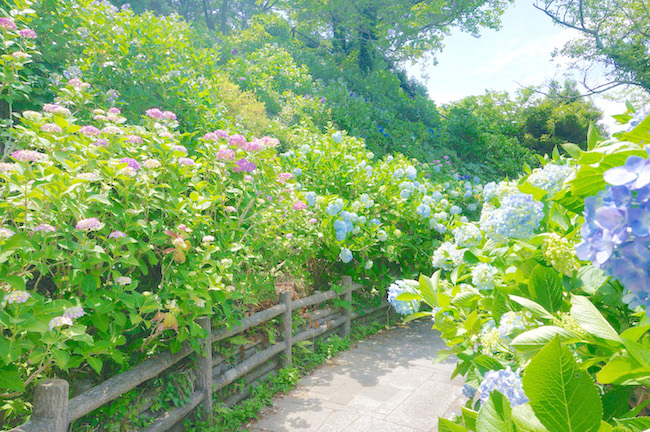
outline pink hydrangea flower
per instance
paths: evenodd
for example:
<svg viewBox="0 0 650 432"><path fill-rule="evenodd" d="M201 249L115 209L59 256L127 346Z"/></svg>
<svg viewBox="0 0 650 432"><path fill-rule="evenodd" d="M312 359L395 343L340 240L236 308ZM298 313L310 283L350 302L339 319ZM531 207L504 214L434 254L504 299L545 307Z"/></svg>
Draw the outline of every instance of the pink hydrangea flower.
<svg viewBox="0 0 650 432"><path fill-rule="evenodd" d="M32 298L31 294L25 291L16 290L4 296L4 300L7 301L7 304L11 304L15 303L18 304L22 304L26 302L31 296Z"/></svg>
<svg viewBox="0 0 650 432"><path fill-rule="evenodd" d="M18 33L21 37L26 38L34 39L37 38L37 35L35 31L31 29L27 28L26 28L18 31Z"/></svg>
<svg viewBox="0 0 650 432"><path fill-rule="evenodd" d="M229 139L229 135L227 131L220 129L218 129L214 131L214 135L215 134L220 138Z"/></svg>
<svg viewBox="0 0 650 432"><path fill-rule="evenodd" d="M178 163L181 165L186 166L191 166L195 165L194 159L188 158L183 157L178 159Z"/></svg>
<svg viewBox="0 0 650 432"><path fill-rule="evenodd" d="M216 134L212 132L208 132L202 137L204 140L213 141L217 141L219 138Z"/></svg>
<svg viewBox="0 0 650 432"><path fill-rule="evenodd" d="M49 224L40 224L31 229L35 232L55 232L57 228Z"/></svg>
<svg viewBox="0 0 650 432"><path fill-rule="evenodd" d="M71 114L70 110L66 108L56 104L44 104L43 108L43 112L44 111L64 116L70 116Z"/></svg>
<svg viewBox="0 0 650 432"><path fill-rule="evenodd" d="M126 141L127 141L134 144L142 144L143 142L143 138L137 135L129 135L127 136L126 137Z"/></svg>
<svg viewBox="0 0 650 432"><path fill-rule="evenodd" d="M267 148L273 148L279 145L280 143L280 141L278 139L266 136L264 137L261 138L261 139L265 144Z"/></svg>
<svg viewBox="0 0 650 432"><path fill-rule="evenodd" d="M293 174L291 173L285 172L278 174L278 181L282 183L286 183L286 181L290 180L293 176Z"/></svg>
<svg viewBox="0 0 650 432"><path fill-rule="evenodd" d="M112 125L108 125L110 126L106 126L100 131L104 134L110 135L114 135L121 134L122 131L120 127Z"/></svg>
<svg viewBox="0 0 650 432"><path fill-rule="evenodd" d="M145 114L149 117L153 119L162 119L164 114L163 113L160 109L156 108L152 108L145 111Z"/></svg>
<svg viewBox="0 0 650 432"><path fill-rule="evenodd" d="M307 204L301 201L297 201L299 202L294 203L293 207L295 211L296 210L303 210L307 208Z"/></svg>
<svg viewBox="0 0 650 432"><path fill-rule="evenodd" d="M249 181L253 181L253 177L249 175L245 175L244 177L244 181L251 182Z"/></svg>
<svg viewBox="0 0 650 432"><path fill-rule="evenodd" d="M308 220L308 223L313 224L317 223L317 219L313 218L312 218Z"/></svg>
<svg viewBox="0 0 650 432"><path fill-rule="evenodd" d="M4 173L16 171L16 169L13 163L6 163L0 162L0 173Z"/></svg>
<svg viewBox="0 0 650 432"><path fill-rule="evenodd" d="M289 240L293 238L293 234L291 233L287 233L285 236L286 239Z"/></svg>
<svg viewBox="0 0 650 432"><path fill-rule="evenodd" d="M117 115L121 114L121 110L119 108L115 107L111 107L108 111L109 113Z"/></svg>
<svg viewBox="0 0 650 432"><path fill-rule="evenodd" d="M173 138L173 134L171 132L167 131L163 131L158 134L160 137L172 139Z"/></svg>
<svg viewBox="0 0 650 432"><path fill-rule="evenodd" d="M120 163L127 163L128 167L129 168L136 172L140 169L141 165L138 161L132 158L124 157L119 160Z"/></svg>
<svg viewBox="0 0 650 432"><path fill-rule="evenodd" d="M72 320L79 318L85 315L87 315L81 306L72 306L74 307L67 308L64 312L63 317L66 317Z"/></svg>
<svg viewBox="0 0 650 432"><path fill-rule="evenodd" d="M32 56L24 52L20 51L16 51L11 54L14 59L24 59Z"/></svg>
<svg viewBox="0 0 650 432"><path fill-rule="evenodd" d="M259 151L263 149L264 147L264 142L258 139L248 143L243 147L243 149L250 152Z"/></svg>
<svg viewBox="0 0 650 432"><path fill-rule="evenodd" d="M250 172L254 171L257 167L258 166L254 163L250 162L243 158L236 162L236 166L233 168L233 172Z"/></svg>
<svg viewBox="0 0 650 432"><path fill-rule="evenodd" d="M39 120L43 117L41 113L34 111L30 110L26 110L21 113L23 118L26 118L34 121Z"/></svg>
<svg viewBox="0 0 650 432"><path fill-rule="evenodd" d="M177 118L176 114L170 111L167 111L163 112L163 118L167 120L176 120Z"/></svg>
<svg viewBox="0 0 650 432"><path fill-rule="evenodd" d="M82 81L78 78L73 78L68 81L69 85L75 88L79 89L83 89L90 88L90 84Z"/></svg>
<svg viewBox="0 0 650 432"><path fill-rule="evenodd" d="M149 169L153 169L157 168L161 166L161 162L155 159L148 159L143 162L143 164L144 166Z"/></svg>
<svg viewBox="0 0 650 432"><path fill-rule="evenodd" d="M229 143L231 146L242 147L242 148L246 145L247 141L245 137L239 134L235 134L229 137Z"/></svg>
<svg viewBox="0 0 650 432"><path fill-rule="evenodd" d="M108 121L108 119L105 115L101 114L98 114L94 116L93 119L97 121Z"/></svg>
<svg viewBox="0 0 650 432"><path fill-rule="evenodd" d="M76 225L76 229L80 230L89 231L95 231L103 228L104 224L99 221L98 219L93 217L94 218L88 218L79 220Z"/></svg>
<svg viewBox="0 0 650 432"><path fill-rule="evenodd" d="M91 142L92 145L98 147L104 147L104 148L108 147L109 143L105 140L101 139L94 140L96 141Z"/></svg>
<svg viewBox="0 0 650 432"><path fill-rule="evenodd" d="M124 238L126 237L126 234L124 232L118 231L117 230L112 232L111 232L108 237L109 239Z"/></svg>
<svg viewBox="0 0 650 432"><path fill-rule="evenodd" d="M46 157L46 155L37 151L29 150L20 150L12 152L11 157L21 162L38 162L44 160Z"/></svg>
<svg viewBox="0 0 650 432"><path fill-rule="evenodd" d="M108 120L115 123L121 123L124 121L118 115L112 114L108 114L107 116L107 120Z"/></svg>
<svg viewBox="0 0 650 432"><path fill-rule="evenodd" d="M52 331L57 328L59 328L65 325L72 326L73 324L72 319L66 316L59 316L50 320L49 325L49 329Z"/></svg>
<svg viewBox="0 0 650 432"><path fill-rule="evenodd" d="M61 127L54 123L47 123L43 125L42 124L41 129L42 131L50 133L62 133L63 131Z"/></svg>
<svg viewBox="0 0 650 432"><path fill-rule="evenodd" d="M104 110L100 109L94 109L93 112L93 114L98 115L102 115L107 113Z"/></svg>
<svg viewBox="0 0 650 432"><path fill-rule="evenodd" d="M447 161L445 162L447 165L451 165L453 163L451 161Z"/></svg>
<svg viewBox="0 0 650 432"><path fill-rule="evenodd" d="M233 206L226 206L225 209L226 211L231 212L237 212L237 209Z"/></svg>
<svg viewBox="0 0 650 432"><path fill-rule="evenodd" d="M14 231L8 228L3 227L1 228L0 229L0 240L5 240L11 238L15 233Z"/></svg>
<svg viewBox="0 0 650 432"><path fill-rule="evenodd" d="M203 236L202 241L204 243L208 243L213 242L215 241L215 237L211 235L205 235L207 236Z"/></svg>
<svg viewBox="0 0 650 432"><path fill-rule="evenodd" d="M17 28L15 23L12 18L6 17L0 17L0 28L2 28L14 30Z"/></svg>
<svg viewBox="0 0 650 432"><path fill-rule="evenodd" d="M95 181L99 180L99 175L98 177L95 173L89 172L87 173L80 173L76 175L76 178L82 180L91 181Z"/></svg>
<svg viewBox="0 0 650 432"><path fill-rule="evenodd" d="M95 136L100 134L101 132L97 127L90 125L84 125L86 126L82 126L79 130L79 133L85 136Z"/></svg>
<svg viewBox="0 0 650 432"><path fill-rule="evenodd" d="M116 284L122 286L128 285L132 283L132 279L130 277L126 276L121 276L117 278L116 277L115 282Z"/></svg>
<svg viewBox="0 0 650 432"><path fill-rule="evenodd" d="M216 157L219 160L233 160L235 157L235 151L231 149L225 148L226 149L221 149L217 152Z"/></svg>
<svg viewBox="0 0 650 432"><path fill-rule="evenodd" d="M449 158L450 157L446 155L442 157L444 158L442 159L448 160Z"/></svg>
<svg viewBox="0 0 650 432"><path fill-rule="evenodd" d="M188 153L188 151L186 147L182 145L176 145L172 146L172 148L173 151L178 151L183 153L186 154Z"/></svg>
<svg viewBox="0 0 650 432"><path fill-rule="evenodd" d="M183 231L187 231L187 226L184 224L179 224L177 227L177 229Z"/></svg>

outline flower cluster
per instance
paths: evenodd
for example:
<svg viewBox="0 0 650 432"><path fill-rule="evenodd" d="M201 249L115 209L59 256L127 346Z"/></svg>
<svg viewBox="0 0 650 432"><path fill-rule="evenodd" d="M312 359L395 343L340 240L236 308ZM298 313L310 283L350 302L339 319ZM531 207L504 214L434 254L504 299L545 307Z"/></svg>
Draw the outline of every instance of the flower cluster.
<svg viewBox="0 0 650 432"><path fill-rule="evenodd" d="M455 228L452 232L455 242L458 247L465 248L469 248L477 246L481 242L482 238L482 234L480 230L475 224L467 223Z"/></svg>
<svg viewBox="0 0 650 432"><path fill-rule="evenodd" d="M533 186L547 191L549 196L552 196L561 190L567 178L569 178L573 171L572 167L568 165L547 164L543 168L534 170L527 179Z"/></svg>
<svg viewBox="0 0 650 432"><path fill-rule="evenodd" d="M513 371L509 366L505 369L499 370L491 370L486 373L483 381L480 385L478 391L482 405L487 401L492 391L497 391L503 394L510 403L512 407L527 403L529 400L524 391L521 378L519 371Z"/></svg>
<svg viewBox="0 0 650 432"><path fill-rule="evenodd" d="M4 296L4 300L9 304L14 304L12 303L21 304L27 302L27 301L31 296L32 298L31 294L25 291L16 290Z"/></svg>
<svg viewBox="0 0 650 432"><path fill-rule="evenodd" d="M352 252L349 249L345 248L341 248L341 250L339 254L339 257L343 263L349 263L353 258Z"/></svg>
<svg viewBox="0 0 650 432"><path fill-rule="evenodd" d="M513 334L517 330L525 330L526 326L526 322L525 321L528 316L521 312L515 312L509 311L502 315L499 324L498 331L501 338L505 338Z"/></svg>
<svg viewBox="0 0 650 432"><path fill-rule="evenodd" d="M401 293L409 293L416 294L418 293L419 283L414 280L397 280L389 286L387 298L388 302L392 305L396 312L402 315L406 315L417 312L419 309L419 303L416 301L405 301L396 299Z"/></svg>
<svg viewBox="0 0 650 432"><path fill-rule="evenodd" d="M450 242L445 242L433 253L432 262L433 267L443 269L449 271L462 263L464 255L464 250L458 248Z"/></svg>
<svg viewBox="0 0 650 432"><path fill-rule="evenodd" d="M623 167L615 167L605 172L604 179L611 186L593 196L585 198L584 223L581 230L583 240L576 248L578 258L589 261L620 281L627 290L623 300L632 308L642 305L650 308L650 221L650 160L637 156L629 156ZM646 151L650 152L650 148L646 147Z"/></svg>
<svg viewBox="0 0 650 432"><path fill-rule="evenodd" d="M472 278L472 282L478 289L483 290L490 290L494 288L494 279L498 272L496 268L489 264L485 263L478 263L471 271Z"/></svg>
<svg viewBox="0 0 650 432"><path fill-rule="evenodd" d="M547 263L559 272L564 274L570 276L581 267L578 261L575 248L566 238L561 236L556 233L552 233L545 238L542 245L542 254Z"/></svg>
<svg viewBox="0 0 650 432"><path fill-rule="evenodd" d="M495 207L489 204L485 204L481 213L480 221L480 225L487 237L497 242L505 243L512 239L528 239L533 235L534 231L538 229L544 216L542 203L534 199L531 195L520 193L513 193L515 194L505 196L501 201L500 207Z"/></svg>
<svg viewBox="0 0 650 432"><path fill-rule="evenodd" d="M97 218L85 218L87 219L82 219L78 221L75 227L79 230L89 231L93 231L98 230L103 228L104 224L100 222Z"/></svg>

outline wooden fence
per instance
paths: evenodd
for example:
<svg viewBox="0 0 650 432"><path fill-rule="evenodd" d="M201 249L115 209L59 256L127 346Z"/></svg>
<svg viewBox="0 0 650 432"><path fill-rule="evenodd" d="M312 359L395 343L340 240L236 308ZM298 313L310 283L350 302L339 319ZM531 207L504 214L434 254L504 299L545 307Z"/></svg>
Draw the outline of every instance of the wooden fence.
<svg viewBox="0 0 650 432"><path fill-rule="evenodd" d="M263 366L280 354L283 366L290 366L292 362L292 345L314 338L337 329L343 337L349 336L352 317L351 307L330 311L315 324L296 334L292 334L293 312L341 297L351 306L351 293L362 285L353 284L350 277L343 277L343 289L341 293L331 290L293 301L289 291L280 292L279 304L244 319L237 327L212 330L210 318L201 318L196 322L209 333L202 343L202 352L197 354L197 360L194 364L195 374L194 390L186 404L163 413L154 419L142 432L162 432L170 429L199 406L203 406L204 420L211 421L213 416L213 394L253 371L254 378L267 376L278 362ZM68 382L61 379L48 379L41 382L35 388L31 421L8 431L13 432L67 432L71 423L130 391L142 383L158 376L195 351L185 342L177 353L166 352L160 353L136 366L97 385L70 399ZM212 344L227 339L282 315L282 340L252 354L233 367L224 370L224 361L214 366ZM247 395L239 395L239 401ZM374 310L383 309L385 305Z"/></svg>

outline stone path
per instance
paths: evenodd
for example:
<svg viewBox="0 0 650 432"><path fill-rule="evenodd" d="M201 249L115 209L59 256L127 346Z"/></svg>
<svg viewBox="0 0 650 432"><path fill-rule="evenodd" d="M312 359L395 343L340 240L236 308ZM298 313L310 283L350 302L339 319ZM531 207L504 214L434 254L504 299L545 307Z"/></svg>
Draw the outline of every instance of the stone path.
<svg viewBox="0 0 650 432"><path fill-rule="evenodd" d="M356 347L337 356L332 363L319 367L309 376L303 378L295 389L285 396L277 398L272 406L266 409L258 420L247 427L250 432L292 432L296 431L325 432L405 432L437 431L437 418L450 416L452 412L460 412L460 406L467 400L462 394L463 379L459 377L450 382L450 376L455 366L453 358L433 366L432 361L437 351L446 347L436 332L432 331L430 321L410 322L403 327L381 333L359 343Z"/></svg>

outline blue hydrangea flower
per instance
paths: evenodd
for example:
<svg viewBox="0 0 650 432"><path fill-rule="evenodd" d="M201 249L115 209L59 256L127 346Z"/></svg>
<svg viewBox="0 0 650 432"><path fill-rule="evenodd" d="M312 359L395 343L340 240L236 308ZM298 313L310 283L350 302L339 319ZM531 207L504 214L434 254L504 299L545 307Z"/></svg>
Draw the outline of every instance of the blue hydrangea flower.
<svg viewBox="0 0 650 432"><path fill-rule="evenodd" d="M441 171L441 165L435 165L433 168L434 171L438 173Z"/></svg>
<svg viewBox="0 0 650 432"><path fill-rule="evenodd" d="M464 196L466 198L470 198L472 195L472 191L473 190L469 189L465 191Z"/></svg>
<svg viewBox="0 0 650 432"><path fill-rule="evenodd" d="M338 214L341 210L341 206L337 205L339 204L335 202L331 203L330 203L325 210L328 215L333 216L338 215Z"/></svg>
<svg viewBox="0 0 650 432"><path fill-rule="evenodd" d="M410 197L411 193L411 190L407 189L402 189L400 193L400 197L405 200L406 200Z"/></svg>
<svg viewBox="0 0 650 432"><path fill-rule="evenodd" d="M605 172L604 180L611 185L594 197L586 197L584 214L585 220L581 230L583 240L576 248L578 258L591 261L595 265L603 269L606 274L619 280L626 289L623 299L631 309L640 306L650 307L650 161L637 156L629 156L624 166L613 168ZM646 151L650 152L650 148L646 147Z"/></svg>
<svg viewBox="0 0 650 432"><path fill-rule="evenodd" d="M344 220L340 219L337 219L334 223L334 227L335 231L342 231L346 232L348 231Z"/></svg>
<svg viewBox="0 0 650 432"><path fill-rule="evenodd" d="M380 225L381 223L379 219L375 218L374 218L370 220L370 223L376 225Z"/></svg>
<svg viewBox="0 0 650 432"><path fill-rule="evenodd" d="M332 140L336 143L338 144L341 143L342 139L342 133L339 131L338 131L332 134Z"/></svg>
<svg viewBox="0 0 650 432"><path fill-rule="evenodd" d="M534 170L528 178L527 181L536 187L547 191L549 196L552 196L561 190L566 179L570 176L573 171L572 167L568 165L547 164L543 168Z"/></svg>
<svg viewBox="0 0 650 432"><path fill-rule="evenodd" d="M298 176L302 175L303 171L301 168L295 168L292 172L292 173L294 177L298 177Z"/></svg>
<svg viewBox="0 0 650 432"><path fill-rule="evenodd" d="M447 231L447 230L446 226L440 223L436 223L434 228L438 233L443 234Z"/></svg>
<svg viewBox="0 0 650 432"><path fill-rule="evenodd" d="M473 179L473 182L476 183L480 183L481 181L482 180L478 177L476 175Z"/></svg>
<svg viewBox="0 0 650 432"><path fill-rule="evenodd" d="M306 200L308 205L312 207L315 206L315 205L317 201L317 196L315 192L309 191L305 196L305 200Z"/></svg>
<svg viewBox="0 0 650 432"><path fill-rule="evenodd" d="M476 393L476 389L468 384L464 384L462 392L464 396L468 398L468 399L472 399L475 397Z"/></svg>
<svg viewBox="0 0 650 432"><path fill-rule="evenodd" d="M429 217L431 213L431 208L428 206L424 204L420 204L416 209L416 213L421 217L425 219Z"/></svg>
<svg viewBox="0 0 650 432"><path fill-rule="evenodd" d="M377 232L377 236L378 240L382 241L386 241L388 238L388 236L385 230L380 230L378 231Z"/></svg>
<svg viewBox="0 0 650 432"><path fill-rule="evenodd" d="M481 404L485 404L491 393L496 390L503 394L513 407L527 403L529 400L524 391L519 370L513 372L509 366L505 369L496 371L492 370L487 372L483 381L480 385L478 391L481 400Z"/></svg>
<svg viewBox="0 0 650 432"><path fill-rule="evenodd" d="M502 315L499 322L498 331L501 337L505 339L511 335L517 330L526 330L525 319L524 321L525 316L523 312L515 312L509 311Z"/></svg>
<svg viewBox="0 0 650 432"><path fill-rule="evenodd" d="M344 241L346 238L348 233L344 230L337 230L336 233L336 237L337 241Z"/></svg>
<svg viewBox="0 0 650 432"><path fill-rule="evenodd" d="M465 224L455 228L452 232L457 246L463 248L469 248L477 246L481 242L482 238L482 234L480 230L476 225L472 224Z"/></svg>
<svg viewBox="0 0 650 432"><path fill-rule="evenodd" d="M533 236L534 231L538 229L544 215L542 203L533 199L532 195L518 193L506 196L501 202L501 206L497 208L487 204L483 207L480 219L480 225L487 237L492 239L497 242L505 243L512 239L527 239Z"/></svg>
<svg viewBox="0 0 650 432"><path fill-rule="evenodd" d="M487 202L493 199L497 194L497 186L495 182L489 182L484 186L483 191L483 196L485 201Z"/></svg>
<svg viewBox="0 0 650 432"><path fill-rule="evenodd" d="M348 263L352 260L353 256L351 251L349 249L345 248L341 248L340 252L339 257L343 263Z"/></svg>
<svg viewBox="0 0 650 432"><path fill-rule="evenodd" d="M476 210L477 210L478 206L476 203L470 203L468 206L468 210L472 212Z"/></svg>
<svg viewBox="0 0 650 432"><path fill-rule="evenodd" d="M393 175L394 178L398 179L402 178L405 174L405 173L404 169L400 168L398 168L394 170Z"/></svg>
<svg viewBox="0 0 650 432"><path fill-rule="evenodd" d="M445 242L433 253L432 262L433 267L443 269L449 271L463 262L464 250L458 248L453 244L449 242Z"/></svg>
<svg viewBox="0 0 650 432"><path fill-rule="evenodd" d="M443 199L443 194L439 191L434 191L431 195L431 199L435 202L437 202Z"/></svg>
<svg viewBox="0 0 650 432"><path fill-rule="evenodd" d="M406 315L417 312L419 309L419 303L415 301L408 301L396 300L396 297L403 293L412 293L417 294L418 292L419 282L412 280L398 280L389 286L387 298L388 302L392 305L396 312L402 315Z"/></svg>
<svg viewBox="0 0 650 432"><path fill-rule="evenodd" d="M479 263L473 268L471 272L472 278L472 284L481 290L490 290L494 288L494 279L498 272L496 268L486 263Z"/></svg>
<svg viewBox="0 0 650 432"><path fill-rule="evenodd" d="M412 166L408 166L405 171L406 172L406 176L409 180L413 181L415 180L417 176L417 172L416 168Z"/></svg>
<svg viewBox="0 0 650 432"><path fill-rule="evenodd" d="M366 216L360 216L358 219L358 224L363 225L367 222L367 220Z"/></svg>
<svg viewBox="0 0 650 432"><path fill-rule="evenodd" d="M462 208L461 207L457 205L454 205L450 207L449 212L450 214L455 215L459 214L462 212Z"/></svg>

